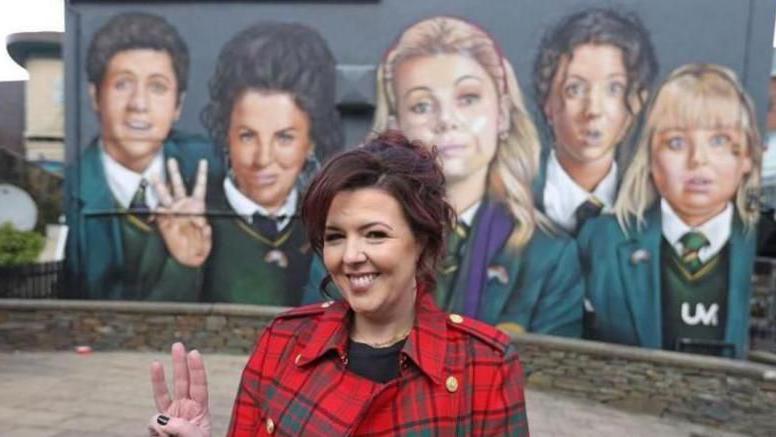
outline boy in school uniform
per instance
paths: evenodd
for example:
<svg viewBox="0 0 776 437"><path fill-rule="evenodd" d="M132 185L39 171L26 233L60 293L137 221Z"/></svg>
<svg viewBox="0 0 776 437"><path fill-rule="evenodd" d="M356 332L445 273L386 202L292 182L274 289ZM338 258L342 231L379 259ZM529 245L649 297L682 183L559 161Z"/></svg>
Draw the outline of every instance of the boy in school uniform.
<svg viewBox="0 0 776 437"><path fill-rule="evenodd" d="M196 265L208 255L209 247L192 244L189 235L209 233L209 227L202 217L175 218L159 214L176 202L176 212L199 214L204 213L204 197L208 162L213 173L219 168L211 144L202 138L174 132L172 127L179 117L186 88L189 64L188 49L175 28L161 17L143 13L128 13L115 16L95 33L87 53L87 74L92 105L100 124L100 133L83 152L78 162L68 169L66 197L69 232L66 256L67 297L101 299L197 301L202 276ZM186 182L191 187L197 176L192 198L186 195ZM172 184L174 199L163 185L168 179Z"/></svg>

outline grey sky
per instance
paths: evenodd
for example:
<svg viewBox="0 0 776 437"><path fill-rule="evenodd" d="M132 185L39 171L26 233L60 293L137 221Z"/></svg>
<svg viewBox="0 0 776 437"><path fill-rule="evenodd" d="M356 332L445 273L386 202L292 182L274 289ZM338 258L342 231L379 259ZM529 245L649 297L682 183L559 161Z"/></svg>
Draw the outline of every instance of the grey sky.
<svg viewBox="0 0 776 437"><path fill-rule="evenodd" d="M26 80L28 76L25 70L17 65L8 55L5 45L5 39L9 33L36 31L64 31L64 0L3 0L2 9L0 16L0 39L3 43L0 53L0 81L19 80ZM776 47L776 31L775 29L773 46Z"/></svg>
<svg viewBox="0 0 776 437"><path fill-rule="evenodd" d="M64 31L64 0L3 0L0 15L0 41L2 41L2 48L0 48L0 81L19 80L25 80L29 77L25 70L16 64L8 55L5 41L8 34L20 32L43 31Z"/></svg>

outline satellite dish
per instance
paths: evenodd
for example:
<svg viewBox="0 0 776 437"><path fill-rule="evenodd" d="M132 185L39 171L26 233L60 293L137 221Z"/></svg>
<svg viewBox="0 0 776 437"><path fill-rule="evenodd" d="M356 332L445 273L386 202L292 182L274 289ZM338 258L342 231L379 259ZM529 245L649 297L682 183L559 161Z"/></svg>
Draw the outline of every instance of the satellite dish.
<svg viewBox="0 0 776 437"><path fill-rule="evenodd" d="M29 231L33 229L37 221L38 211L35 203L32 197L25 191L13 185L7 184L0 184L0 217L0 225L9 222L18 230Z"/></svg>

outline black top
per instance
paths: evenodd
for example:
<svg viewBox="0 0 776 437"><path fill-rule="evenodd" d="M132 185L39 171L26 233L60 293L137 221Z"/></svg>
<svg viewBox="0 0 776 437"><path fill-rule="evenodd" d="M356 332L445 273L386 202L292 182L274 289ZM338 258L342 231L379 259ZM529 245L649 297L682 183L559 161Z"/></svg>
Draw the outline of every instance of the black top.
<svg viewBox="0 0 776 437"><path fill-rule="evenodd" d="M353 341L349 342L347 354L348 356L347 369L358 375L378 383L385 383L399 377L399 354L407 339L405 339L393 345L383 348L374 348L366 344Z"/></svg>

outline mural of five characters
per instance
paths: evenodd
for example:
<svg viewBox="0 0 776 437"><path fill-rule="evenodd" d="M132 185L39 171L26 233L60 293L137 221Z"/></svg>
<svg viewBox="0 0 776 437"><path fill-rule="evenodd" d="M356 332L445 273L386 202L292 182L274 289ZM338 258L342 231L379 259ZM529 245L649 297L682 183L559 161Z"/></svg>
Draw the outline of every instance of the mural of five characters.
<svg viewBox="0 0 776 437"><path fill-rule="evenodd" d="M416 23L401 32L379 62L373 132L399 128L409 138L438 148L446 178L448 198L458 215L456 230L447 239L448 254L439 269L435 298L443 310L470 316L512 332L531 332L741 358L746 354L762 148L752 103L734 72L720 65L696 64L680 66L657 85L658 62L648 31L637 16L606 9L589 9L564 17L542 37L531 80L520 81L495 40L481 27L458 17L432 17ZM336 60L320 33L302 24L262 22L240 31L222 47L208 84L209 98L199 117L208 137L185 134L173 128L185 103L190 55L186 44L169 21L148 13L122 13L111 18L93 36L86 55L87 86L100 131L67 173L67 291L72 298L217 302L294 306L336 297L336 288L320 289L327 271L306 240L298 215L300 194L323 160L346 145L335 101ZM525 101L527 83L550 138L544 145Z"/></svg>

